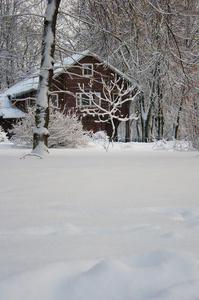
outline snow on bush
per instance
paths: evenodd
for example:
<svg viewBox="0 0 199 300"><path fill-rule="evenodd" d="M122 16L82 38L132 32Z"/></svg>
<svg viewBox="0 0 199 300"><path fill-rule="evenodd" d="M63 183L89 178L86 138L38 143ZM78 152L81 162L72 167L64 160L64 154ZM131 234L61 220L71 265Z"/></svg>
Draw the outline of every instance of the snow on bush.
<svg viewBox="0 0 199 300"><path fill-rule="evenodd" d="M108 148L110 143L109 138L106 132L107 131L99 131L97 132L92 134L91 137L92 141L96 144L102 145L106 150L107 152L108 150Z"/></svg>
<svg viewBox="0 0 199 300"><path fill-rule="evenodd" d="M109 140L109 138L106 132L104 131L99 131L97 132L92 134L92 140L95 142L108 142Z"/></svg>
<svg viewBox="0 0 199 300"><path fill-rule="evenodd" d="M184 140L177 140L173 139L173 141L167 141L164 139L159 140L157 141L154 139L153 138L154 144L153 148L157 148L159 149L169 151L167 150L178 151L186 151L192 149L192 143L188 141Z"/></svg>
<svg viewBox="0 0 199 300"><path fill-rule="evenodd" d="M83 126L81 121L79 119L75 113L69 112L67 115L57 110L53 112L51 112L50 119L49 128L50 136L48 140L49 146L52 147L70 147L85 146L88 142L88 132L84 130L83 131Z"/></svg>
<svg viewBox="0 0 199 300"><path fill-rule="evenodd" d="M3 130L1 126L0 127L0 142L4 142L8 140L6 134Z"/></svg>
<svg viewBox="0 0 199 300"><path fill-rule="evenodd" d="M81 122L75 113L71 112L65 114L57 110L51 110L50 112L49 131L50 135L48 139L48 146L51 148L63 147L72 148L80 146L85 146L88 142L88 137L87 132L83 130L83 127ZM32 147L33 141L34 117L34 108L29 108L28 112L25 117L14 126L10 131L12 135L11 141L18 145L29 147Z"/></svg>

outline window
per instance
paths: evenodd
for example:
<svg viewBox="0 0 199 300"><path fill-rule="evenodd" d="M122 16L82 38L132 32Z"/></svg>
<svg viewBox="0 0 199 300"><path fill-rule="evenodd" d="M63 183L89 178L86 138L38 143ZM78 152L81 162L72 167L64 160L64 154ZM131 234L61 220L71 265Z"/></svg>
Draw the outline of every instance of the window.
<svg viewBox="0 0 199 300"><path fill-rule="evenodd" d="M83 76L87 76L88 77L93 76L93 64L83 64L82 67L82 74Z"/></svg>
<svg viewBox="0 0 199 300"><path fill-rule="evenodd" d="M54 107L58 107L58 94L51 94L50 97L50 102Z"/></svg>
<svg viewBox="0 0 199 300"><path fill-rule="evenodd" d="M95 102L97 105L101 105L101 98L100 93L92 93L88 94L80 93L76 93L76 107L80 107L95 106Z"/></svg>

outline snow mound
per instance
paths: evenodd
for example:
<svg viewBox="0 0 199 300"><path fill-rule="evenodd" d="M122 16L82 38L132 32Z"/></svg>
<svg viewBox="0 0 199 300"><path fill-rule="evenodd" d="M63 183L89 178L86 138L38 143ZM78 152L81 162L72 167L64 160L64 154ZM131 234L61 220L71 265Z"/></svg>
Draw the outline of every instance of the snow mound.
<svg viewBox="0 0 199 300"><path fill-rule="evenodd" d="M183 282L181 283L170 287L165 290L161 291L157 296L152 299L154 300L164 300L181 299L187 299L196 300L198 299L199 291L199 280L189 280L191 281ZM183 294L183 298L182 297Z"/></svg>
<svg viewBox="0 0 199 300"><path fill-rule="evenodd" d="M78 231L77 227L70 223L58 223L60 224L55 224L42 226L38 227L30 227L22 228L11 230L0 230L0 234L14 235L18 234L19 235L47 235L70 234L74 234L78 232Z"/></svg>
<svg viewBox="0 0 199 300"><path fill-rule="evenodd" d="M23 300L27 299L27 294L29 300L41 299L44 300L62 300L66 299L75 300L99 300L103 299L112 300L130 300L134 299L138 300L161 299L171 300L175 299L188 300L197 299L199 292L199 280L192 280L196 275L199 276L199 262L194 258L182 253L166 250L158 250L120 259L114 258L104 260L96 264L87 270L82 272L80 267L79 273L74 275L71 265L62 267L54 265L35 271L22 273L17 276L3 280L0 286L2 300L13 300L13 295L15 295L15 300ZM12 286L12 293L9 291ZM70 266L71 272L68 271Z"/></svg>

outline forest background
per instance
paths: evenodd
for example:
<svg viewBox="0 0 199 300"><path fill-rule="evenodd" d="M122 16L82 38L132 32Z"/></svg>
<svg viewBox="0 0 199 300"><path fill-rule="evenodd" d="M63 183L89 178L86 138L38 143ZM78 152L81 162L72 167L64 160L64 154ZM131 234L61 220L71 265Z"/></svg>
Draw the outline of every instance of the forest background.
<svg viewBox="0 0 199 300"><path fill-rule="evenodd" d="M55 60L62 60L65 56L80 52L88 49L124 72L131 78L132 84L136 85L140 92L136 99L132 104L131 110L140 117L136 120L132 120L132 139L143 142L150 141L155 137L159 139L187 139L192 141L195 147L199 149L199 111L198 88L199 76L198 72L199 52L199 39L199 4L193 0L144 0L140 1L134 0L104 0L100 1L90 0L81 1L77 0L61 0L59 9L56 32ZM42 47L43 25L47 1L31 0L25 2L20 0L0 0L0 91L4 90L20 80L25 78L40 66Z"/></svg>

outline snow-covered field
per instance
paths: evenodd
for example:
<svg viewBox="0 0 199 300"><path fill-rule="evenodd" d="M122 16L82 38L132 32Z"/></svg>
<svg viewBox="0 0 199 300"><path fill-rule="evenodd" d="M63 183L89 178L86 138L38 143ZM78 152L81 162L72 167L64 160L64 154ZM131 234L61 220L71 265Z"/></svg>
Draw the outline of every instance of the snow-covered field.
<svg viewBox="0 0 199 300"><path fill-rule="evenodd" d="M107 152L101 147L92 147L85 149L50 150L50 155L42 159L34 157L19 158L26 150L16 149L5 143L0 143L0 150L0 300L147 300L151 299L180 300L199 300L199 153L195 151L176 152L151 149L151 144L136 144L116 145Z"/></svg>

